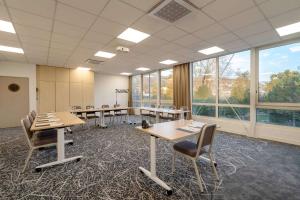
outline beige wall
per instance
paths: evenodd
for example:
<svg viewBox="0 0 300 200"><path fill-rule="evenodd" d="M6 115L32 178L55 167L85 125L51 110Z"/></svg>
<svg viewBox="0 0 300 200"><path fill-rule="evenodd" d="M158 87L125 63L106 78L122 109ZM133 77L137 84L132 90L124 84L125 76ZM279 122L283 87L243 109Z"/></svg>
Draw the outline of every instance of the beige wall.
<svg viewBox="0 0 300 200"><path fill-rule="evenodd" d="M57 67L41 66L37 66L37 86L38 90L37 94L38 98L38 112L63 111L71 110L70 109L72 106L77 105L84 107L87 105L94 105L94 72L90 71L80 71L76 69L72 69Z"/></svg>

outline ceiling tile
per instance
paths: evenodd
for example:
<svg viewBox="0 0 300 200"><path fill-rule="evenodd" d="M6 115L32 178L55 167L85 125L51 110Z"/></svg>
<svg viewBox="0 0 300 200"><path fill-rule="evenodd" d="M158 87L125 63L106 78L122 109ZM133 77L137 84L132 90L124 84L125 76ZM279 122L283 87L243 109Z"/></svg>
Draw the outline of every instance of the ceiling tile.
<svg viewBox="0 0 300 200"><path fill-rule="evenodd" d="M158 47L167 43L169 42L163 39L158 38L154 36L150 36L152 37L149 37L144 40L140 43L137 45L144 45L154 47Z"/></svg>
<svg viewBox="0 0 300 200"><path fill-rule="evenodd" d="M0 31L0 43L3 41L9 40L8 41L18 42L18 39L16 35L11 33Z"/></svg>
<svg viewBox="0 0 300 200"><path fill-rule="evenodd" d="M221 20L227 17L229 17L239 13L240 12L254 6L254 5L253 1L249 0L225 0L227 1L221 0L216 0L216 1L210 4L203 8L204 13L205 12L212 17L217 20Z"/></svg>
<svg viewBox="0 0 300 200"><path fill-rule="evenodd" d="M298 22L300 21L300 8L298 9L296 9L275 17L269 18L269 20L274 27L275 28L276 28L287 25Z"/></svg>
<svg viewBox="0 0 300 200"><path fill-rule="evenodd" d="M21 0L8 0L7 3L8 7L19 9L30 13L45 17L50 18L52 18L54 14L55 6L55 1L51 0L25 0L27 1Z"/></svg>
<svg viewBox="0 0 300 200"><path fill-rule="evenodd" d="M11 12L13 22L18 24L30 26L48 31L51 31L52 24L52 20L48 18L42 17L24 12L19 10L14 9L10 9L10 14Z"/></svg>
<svg viewBox="0 0 300 200"><path fill-rule="evenodd" d="M88 28L89 28L96 18L96 16L90 14L82 11L65 5L60 3L58 3L56 11L56 15L55 17L56 19L66 23L81 27Z"/></svg>
<svg viewBox="0 0 300 200"><path fill-rule="evenodd" d="M180 28L189 33L191 33L201 28L206 27L214 23L214 20L213 20L204 14L200 11L193 11L193 12L189 14L175 22L175 26Z"/></svg>
<svg viewBox="0 0 300 200"><path fill-rule="evenodd" d="M162 0L121 0L124 2L144 11L147 12Z"/></svg>
<svg viewBox="0 0 300 200"><path fill-rule="evenodd" d="M78 47L79 49L84 48L95 50L95 51L102 48L104 45L102 44L97 43L84 40L82 40L79 45Z"/></svg>
<svg viewBox="0 0 300 200"><path fill-rule="evenodd" d="M137 29L143 32L145 32L149 34L152 34L160 30L161 30L169 25L169 24L161 20L155 19L155 18L148 15L145 15L136 22L132 25L132 29L133 28Z"/></svg>
<svg viewBox="0 0 300 200"><path fill-rule="evenodd" d="M231 41L238 40L239 38L235 35L231 33L225 33L227 34L223 34L216 37L207 41L209 42L210 42L210 43L215 45L219 45L230 42Z"/></svg>
<svg viewBox="0 0 300 200"><path fill-rule="evenodd" d="M187 34L187 33L173 26L169 26L168 28L164 29L161 31L160 31L155 34L154 35L162 39L164 39L168 41L171 41L176 39L182 36Z"/></svg>
<svg viewBox="0 0 300 200"><path fill-rule="evenodd" d="M48 47L49 45L49 40L45 40L29 36L21 35L19 36L22 43L26 43L27 45L40 46Z"/></svg>
<svg viewBox="0 0 300 200"><path fill-rule="evenodd" d="M33 37L44 40L50 40L51 33L50 31L46 31L41 29L28 26L24 26L19 24L14 24L15 29L18 35L21 35Z"/></svg>
<svg viewBox="0 0 300 200"><path fill-rule="evenodd" d="M104 34L110 35L115 37L122 33L126 28L126 26L122 25L119 24L102 18L98 18L97 20L92 27L91 30L97 32L102 33L106 33Z"/></svg>
<svg viewBox="0 0 300 200"><path fill-rule="evenodd" d="M221 21L220 23L227 27L227 28L231 30L235 30L240 28L245 27L256 22L264 20L264 17L256 7L255 7L241 13L237 15L233 16Z"/></svg>
<svg viewBox="0 0 300 200"><path fill-rule="evenodd" d="M201 41L190 45L186 45L187 48L193 51L198 51L200 49L204 49L212 46L212 44L206 41Z"/></svg>
<svg viewBox="0 0 300 200"><path fill-rule="evenodd" d="M105 8L101 15L103 17L127 26L131 24L145 13L139 10L120 1L116 0L111 0L107 6Z"/></svg>
<svg viewBox="0 0 300 200"><path fill-rule="evenodd" d="M108 0L73 0L58 0L58 1L69 5L77 8L80 9L84 10L93 14L94 14L98 15L100 12L104 7L107 4Z"/></svg>
<svg viewBox="0 0 300 200"><path fill-rule="evenodd" d="M7 52L3 53L3 54L7 60L16 62L20 62L25 63L27 62L25 56L22 54L10 53Z"/></svg>
<svg viewBox="0 0 300 200"><path fill-rule="evenodd" d="M216 0L189 0L189 1L199 8L202 8L207 5L215 1Z"/></svg>
<svg viewBox="0 0 300 200"><path fill-rule="evenodd" d="M174 43L184 46L188 46L193 44L198 43L202 40L196 37L191 34L187 34L189 35L186 35L178 39L173 41Z"/></svg>
<svg viewBox="0 0 300 200"><path fill-rule="evenodd" d="M272 30L273 31L269 31L262 33L258 34L245 38L244 40L248 43L253 47L261 46L262 45L269 44L275 42L280 41L280 39L276 32Z"/></svg>
<svg viewBox="0 0 300 200"><path fill-rule="evenodd" d="M222 45L224 49L232 52L235 52L247 49L249 48L249 45L245 42L241 40L234 40L236 41L231 41Z"/></svg>
<svg viewBox="0 0 300 200"><path fill-rule="evenodd" d="M34 64L43 65L47 65L47 56L46 58L42 57L33 57L27 56L27 58L29 62L29 63Z"/></svg>
<svg viewBox="0 0 300 200"><path fill-rule="evenodd" d="M194 35L204 40L210 39L217 36L221 35L228 32L227 30L220 25L216 23L217 24L214 24L210 26L203 29L201 29L193 33L193 35Z"/></svg>
<svg viewBox="0 0 300 200"><path fill-rule="evenodd" d="M54 25L53 32L55 33L62 34L68 36L77 38L81 38L85 33L88 30L83 28L71 25L55 20Z"/></svg>
<svg viewBox="0 0 300 200"><path fill-rule="evenodd" d="M272 26L265 20L258 22L255 23L242 28L235 31L233 32L238 35L238 36L243 38L251 35L260 33L268 31L272 29Z"/></svg>
<svg viewBox="0 0 300 200"><path fill-rule="evenodd" d="M0 18L1 20L10 21L10 18L8 14L5 6L0 3Z"/></svg>
<svg viewBox="0 0 300 200"><path fill-rule="evenodd" d="M77 46L77 43L69 43L68 45L54 41L52 39L50 46L51 48L62 49L67 51L72 50Z"/></svg>
<svg viewBox="0 0 300 200"><path fill-rule="evenodd" d="M53 32L51 41L67 45L70 44L70 45L74 45L78 44L80 40L79 38L75 38L60 34L56 33L54 33Z"/></svg>
<svg viewBox="0 0 300 200"><path fill-rule="evenodd" d="M290 10L292 10L298 7L300 7L300 1L298 0L283 0L285 1L279 0L270 0L258 5L267 17L272 17L277 15L282 14L289 11Z"/></svg>
<svg viewBox="0 0 300 200"><path fill-rule="evenodd" d="M92 31L90 31L85 35L84 40L97 43L100 44L106 44L111 41L114 37L109 35L99 33Z"/></svg>

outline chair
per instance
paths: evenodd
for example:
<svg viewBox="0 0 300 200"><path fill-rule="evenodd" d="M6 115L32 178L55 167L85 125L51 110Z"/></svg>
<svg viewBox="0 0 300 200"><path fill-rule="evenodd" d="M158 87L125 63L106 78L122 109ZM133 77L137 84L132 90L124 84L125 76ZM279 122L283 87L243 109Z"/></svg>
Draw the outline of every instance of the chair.
<svg viewBox="0 0 300 200"><path fill-rule="evenodd" d="M152 111L149 111L149 116L152 117L156 117L156 112ZM156 105L155 104L151 104L150 107L152 108L156 108Z"/></svg>
<svg viewBox="0 0 300 200"><path fill-rule="evenodd" d="M98 120L99 116L97 116L95 111L90 111L86 112L86 119L95 119L95 127L97 123L97 118ZM88 106L86 106L86 108L87 110L92 109L94 109L94 106L90 105Z"/></svg>
<svg viewBox="0 0 300 200"><path fill-rule="evenodd" d="M188 111L188 109L189 111L188 106L181 106L180 109L181 111ZM184 119L187 119L188 113L186 112L184 114Z"/></svg>
<svg viewBox="0 0 300 200"><path fill-rule="evenodd" d="M25 161L25 163L22 173L24 172L32 155L33 150L40 149L47 147L56 146L57 140L57 130L53 129L42 131L37 132L39 133L33 134L33 133L30 129L32 125L32 124L28 118L30 118L28 115L27 118L22 119L21 122L22 127L25 134L26 139L30 149L27 157ZM67 140L66 139L65 144L73 144L73 141L69 140Z"/></svg>
<svg viewBox="0 0 300 200"><path fill-rule="evenodd" d="M37 114L35 110L32 110L30 113L30 114L34 120L36 118Z"/></svg>
<svg viewBox="0 0 300 200"><path fill-rule="evenodd" d="M109 117L110 121L108 122L111 123L111 119L115 120L114 119L114 115L110 112L112 111L108 110L103 112L103 117L106 118L104 117ZM105 104L106 105L102 105L103 110L104 109L109 108L109 105Z"/></svg>
<svg viewBox="0 0 300 200"><path fill-rule="evenodd" d="M189 141L182 141L174 144L173 148L174 150L172 166L172 172L174 172L175 168L175 153L179 153L187 158L191 159L193 162L193 164L201 192L203 192L203 190L202 181L205 186L205 184L198 170L198 168L196 162L200 155L207 153L209 157L212 170L215 176L217 181L219 181L219 177L217 171L215 167L213 158L212 153L212 146L215 132L216 128L216 124L212 124L210 125L206 125L202 128L201 135L200 133L197 142L197 144L194 143Z"/></svg>
<svg viewBox="0 0 300 200"><path fill-rule="evenodd" d="M27 116L27 117L31 124L34 122L34 118L32 117L32 113L29 113Z"/></svg>
<svg viewBox="0 0 300 200"><path fill-rule="evenodd" d="M178 114L168 113L166 119L173 120L177 119L178 118ZM172 110L176 110L176 106L172 105L171 106L170 105L168 109Z"/></svg>
<svg viewBox="0 0 300 200"><path fill-rule="evenodd" d="M115 110L114 112L114 116L117 117L121 118L120 119L120 122L122 122L122 118L123 116L127 116L127 109L126 112L122 112L122 110ZM121 108L121 105L120 104L116 104L115 103L114 108Z"/></svg>
<svg viewBox="0 0 300 200"><path fill-rule="evenodd" d="M86 120L86 118L83 114L85 113L83 112L79 112L77 111L75 114L77 117L83 120ZM72 106L72 110L81 110L83 108L80 106L74 105L76 106Z"/></svg>

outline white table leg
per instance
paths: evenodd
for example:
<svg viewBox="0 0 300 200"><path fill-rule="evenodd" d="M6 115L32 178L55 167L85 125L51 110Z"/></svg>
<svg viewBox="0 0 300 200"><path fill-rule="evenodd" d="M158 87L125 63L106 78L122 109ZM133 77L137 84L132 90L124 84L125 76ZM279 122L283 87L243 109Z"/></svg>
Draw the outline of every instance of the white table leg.
<svg viewBox="0 0 300 200"><path fill-rule="evenodd" d="M180 115L180 119L184 119L184 113L183 111Z"/></svg>
<svg viewBox="0 0 300 200"><path fill-rule="evenodd" d="M156 112L156 123L159 123L160 119L159 121L160 115L160 113L156 111L155 114Z"/></svg>
<svg viewBox="0 0 300 200"><path fill-rule="evenodd" d="M101 111L100 114L100 127L103 128L107 128L107 125L105 123L104 111Z"/></svg>
<svg viewBox="0 0 300 200"><path fill-rule="evenodd" d="M57 146L56 144L57 150L57 161L52 162L38 166L37 165L36 170L40 170L39 169L52 166L65 163L71 161L75 160L79 160L83 157L82 156L78 156L65 159L65 145L64 132L64 128L61 128L57 130Z"/></svg>
<svg viewBox="0 0 300 200"><path fill-rule="evenodd" d="M170 194L172 193L172 189L163 181L157 177L156 170L156 137L152 136L150 136L150 171L145 169L146 168L140 167L138 168L147 176L152 180L155 182L159 185L167 190L168 194Z"/></svg>

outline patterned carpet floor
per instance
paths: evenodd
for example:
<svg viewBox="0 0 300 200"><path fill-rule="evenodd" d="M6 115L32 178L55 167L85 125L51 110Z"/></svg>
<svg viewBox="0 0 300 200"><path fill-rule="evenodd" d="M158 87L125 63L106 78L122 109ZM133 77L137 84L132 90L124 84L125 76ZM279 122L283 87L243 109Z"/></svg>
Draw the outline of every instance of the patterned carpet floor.
<svg viewBox="0 0 300 200"><path fill-rule="evenodd" d="M167 196L164 190L138 171L139 166L149 168L149 151L150 137L135 129L134 125L116 124L106 129L95 128L91 123L90 128L78 126L73 128L73 134L66 134L66 138L74 140L74 146L66 146L66 157L81 155L85 157L81 161L68 163L38 172L33 171L35 166L56 160L56 148L50 148L34 152L28 167L25 173L21 173L28 150L24 134L21 128L0 129L0 199L90 199L97 199L114 200L125 199L129 200L138 199L146 200L169 199L191 200L206 199L247 199L251 200L258 199L300 199L300 147L268 141L247 138L241 136L223 133L217 133L214 145L214 150L221 182L215 182L209 164L204 161L198 162L203 178L206 183L206 193L200 194L191 160L177 156L175 173L171 175L172 143L162 140L157 141L157 170L158 176L174 189L173 195Z"/></svg>

